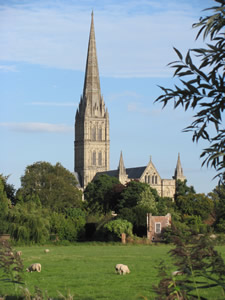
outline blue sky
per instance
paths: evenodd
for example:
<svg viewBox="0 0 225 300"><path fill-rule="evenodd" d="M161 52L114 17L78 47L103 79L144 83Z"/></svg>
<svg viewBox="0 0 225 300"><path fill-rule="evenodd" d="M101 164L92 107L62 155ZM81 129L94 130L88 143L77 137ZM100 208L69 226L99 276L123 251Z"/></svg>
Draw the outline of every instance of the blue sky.
<svg viewBox="0 0 225 300"><path fill-rule="evenodd" d="M74 167L74 122L76 109L82 93L92 8L94 12L94 19L101 88L110 117L110 169L117 169L120 153L122 149L125 167L143 166L148 164L150 156L162 178L169 178L173 176L178 154L180 152L183 169L189 185L193 185L198 193L208 193L217 185L216 180L212 180L215 174L214 170L201 167L200 152L207 144L192 144L192 133L183 133L182 129L191 124L193 112L185 112L180 109L174 110L171 105L162 110L162 105L153 101L161 94L160 85L168 87L174 85L173 72L166 64L177 59L173 46L184 53L190 48L202 46L201 40L195 42L196 30L192 29L192 24L205 14L202 10L215 4L212 0L118 0L113 1L39 0L0 0L0 134L1 138L0 157L0 173L10 176L8 181L18 188L20 184L20 178L24 173L26 166L38 161L47 161L53 164L59 162L71 172Z"/></svg>

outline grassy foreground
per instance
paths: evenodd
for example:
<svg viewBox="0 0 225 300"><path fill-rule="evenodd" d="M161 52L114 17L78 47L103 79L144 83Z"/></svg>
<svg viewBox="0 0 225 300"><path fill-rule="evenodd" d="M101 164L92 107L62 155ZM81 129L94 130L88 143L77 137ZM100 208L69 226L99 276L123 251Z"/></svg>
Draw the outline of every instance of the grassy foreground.
<svg viewBox="0 0 225 300"><path fill-rule="evenodd" d="M65 246L47 246L17 247L17 250L21 250L25 269L32 263L41 263L42 267L41 273L25 273L25 284L23 288L27 287L30 292L34 294L34 286L38 287L43 292L47 291L47 296L53 298L59 298L59 292L65 296L69 294L73 295L73 299L89 300L94 299L123 299L154 299L155 295L152 289L152 285L160 282L155 267L159 265L161 259L165 260L174 272L171 259L167 253L172 247L165 245L154 246L148 245L118 245L106 244L102 245L96 244L84 244ZM12 284L7 285L0 282L0 295L16 295L20 294L20 287L16 292ZM114 268L117 263L127 264L132 272L128 275L122 276L116 274ZM208 296L209 291L203 292L207 299L221 299L221 291L217 289L213 291ZM221 253L225 253L225 246L217 248ZM44 252L45 248L51 249L49 253Z"/></svg>

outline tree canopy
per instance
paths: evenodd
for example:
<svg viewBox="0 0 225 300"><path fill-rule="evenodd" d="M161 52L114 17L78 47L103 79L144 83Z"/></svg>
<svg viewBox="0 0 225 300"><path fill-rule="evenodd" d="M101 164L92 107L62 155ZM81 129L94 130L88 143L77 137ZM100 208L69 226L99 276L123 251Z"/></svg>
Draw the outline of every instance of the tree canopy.
<svg viewBox="0 0 225 300"><path fill-rule="evenodd" d="M25 175L21 177L21 187L17 193L17 198L25 202L35 199L39 198L43 207L51 207L52 210L63 210L68 207L80 207L82 204L82 192L78 190L76 186L77 182L74 175L66 169L59 163L56 163L56 165L52 165L47 162L37 162L33 164L28 166L25 171Z"/></svg>
<svg viewBox="0 0 225 300"><path fill-rule="evenodd" d="M176 70L174 72L174 77L178 78L182 86L175 85L174 89L170 88L160 87L163 92L155 101L162 102L164 108L169 102L174 101L174 107L182 106L186 110L191 109L195 112L194 116L194 120L184 131L193 131L193 141L197 142L201 139L208 141L209 146L202 151L201 156L203 159L203 164L214 167L220 180L224 185L225 175L225 131L223 121L225 106L225 39L224 35L225 17L225 0L214 0L219 5L204 10L209 11L213 14L202 18L197 23L193 24L193 28L200 28L196 37L197 40L203 34L203 41L208 37L211 43L207 43L205 48L190 49L184 58L178 49L174 48L178 56L179 60L170 63L169 65ZM199 62L198 66L193 62L193 54Z"/></svg>

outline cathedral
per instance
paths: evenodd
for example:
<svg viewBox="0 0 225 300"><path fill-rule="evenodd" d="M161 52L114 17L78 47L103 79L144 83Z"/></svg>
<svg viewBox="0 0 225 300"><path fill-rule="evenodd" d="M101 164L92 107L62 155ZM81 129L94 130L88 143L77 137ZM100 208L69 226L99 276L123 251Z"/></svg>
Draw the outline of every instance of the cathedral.
<svg viewBox="0 0 225 300"><path fill-rule="evenodd" d="M81 188L85 188L90 181L97 176L104 174L111 176L117 177L123 185L131 180L137 180L148 184L157 190L158 194L163 197L169 197L173 198L175 193L176 180L185 180L180 160L179 153L174 175L172 179L162 179L154 165L151 157L147 166L130 168L125 168L123 158L122 151L121 153L117 170L110 170L109 162L110 156L109 120L109 114L104 102L103 96L101 94L99 74L96 47L93 13L92 11L91 23L88 47L84 82L83 93L80 99L79 107L76 112L75 123L75 140L74 144L75 164L74 168L76 177Z"/></svg>

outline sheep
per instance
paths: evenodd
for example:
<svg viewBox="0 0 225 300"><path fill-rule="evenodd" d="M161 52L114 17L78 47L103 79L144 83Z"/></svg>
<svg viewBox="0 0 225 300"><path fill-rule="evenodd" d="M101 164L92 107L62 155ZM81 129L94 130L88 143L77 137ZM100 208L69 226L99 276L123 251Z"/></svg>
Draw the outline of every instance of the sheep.
<svg viewBox="0 0 225 300"><path fill-rule="evenodd" d="M39 263L35 263L31 265L25 270L28 272L33 272L34 271L41 272L41 264Z"/></svg>
<svg viewBox="0 0 225 300"><path fill-rule="evenodd" d="M185 273L181 271L174 271L173 273L172 271L172 276L183 275Z"/></svg>
<svg viewBox="0 0 225 300"><path fill-rule="evenodd" d="M120 269L120 274L126 275L124 274L129 273L130 273L130 271L127 265L122 265Z"/></svg>
<svg viewBox="0 0 225 300"><path fill-rule="evenodd" d="M115 267L117 274L118 272L121 276L121 274L125 275L126 273L130 273L130 271L127 265L119 264L118 263Z"/></svg>
<svg viewBox="0 0 225 300"><path fill-rule="evenodd" d="M17 256L21 256L22 255L22 251L17 251L16 254Z"/></svg>
<svg viewBox="0 0 225 300"><path fill-rule="evenodd" d="M45 249L44 252L47 253L51 251L49 249Z"/></svg>
<svg viewBox="0 0 225 300"><path fill-rule="evenodd" d="M123 267L123 264L117 264L115 267L116 273L120 273L120 269L122 265Z"/></svg>

